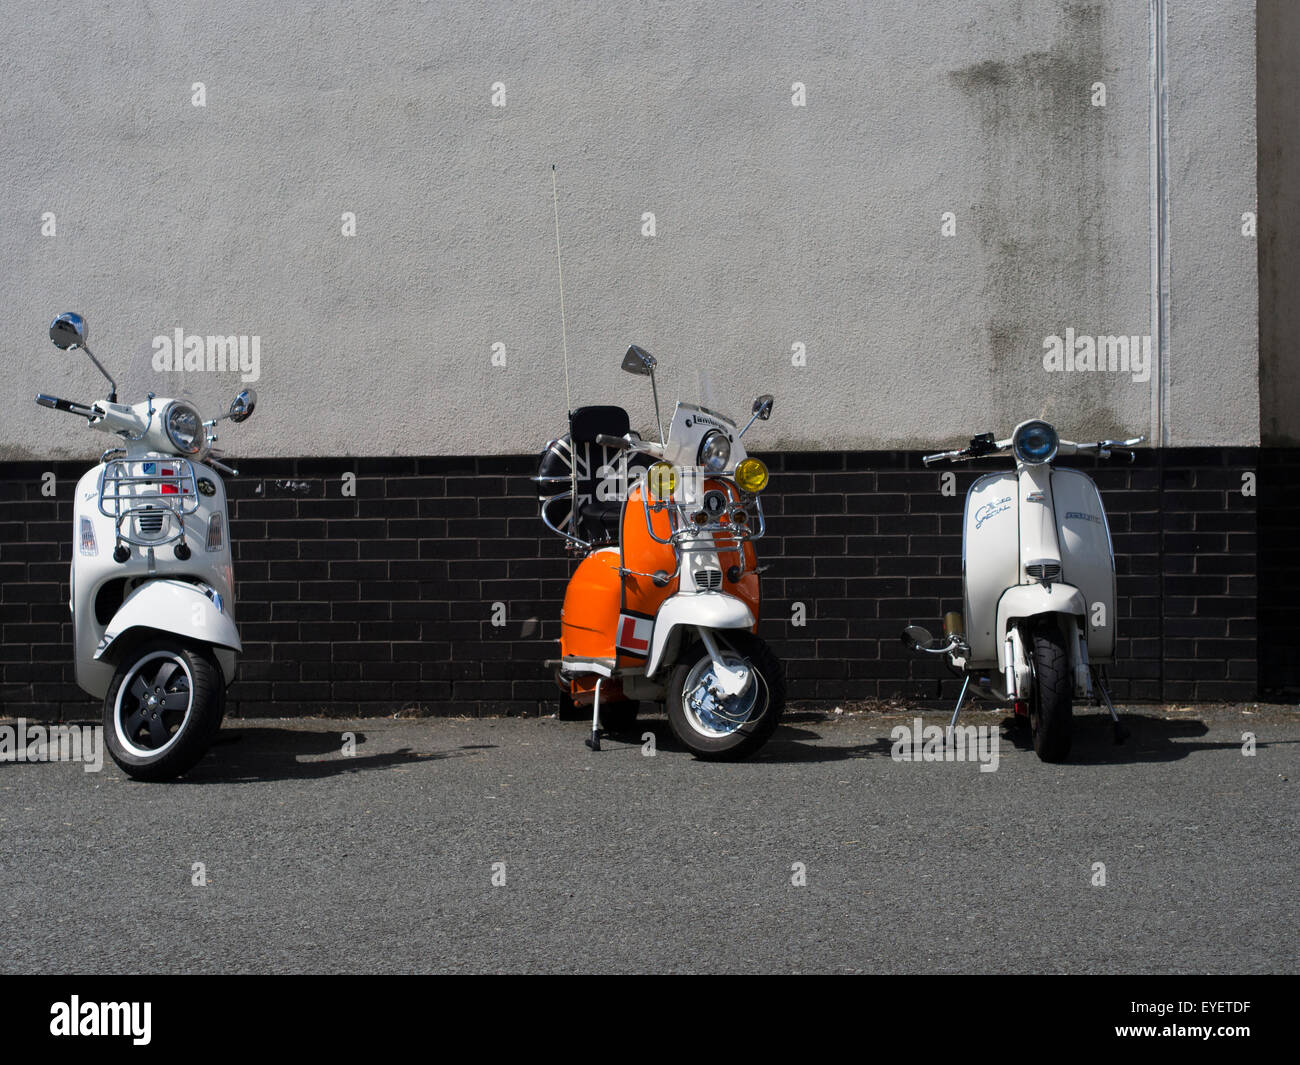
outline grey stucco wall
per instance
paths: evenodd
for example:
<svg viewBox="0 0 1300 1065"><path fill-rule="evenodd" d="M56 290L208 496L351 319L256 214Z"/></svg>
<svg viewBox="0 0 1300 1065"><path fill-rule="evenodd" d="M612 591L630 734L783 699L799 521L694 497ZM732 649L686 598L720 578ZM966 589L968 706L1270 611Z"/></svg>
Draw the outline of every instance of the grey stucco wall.
<svg viewBox="0 0 1300 1065"><path fill-rule="evenodd" d="M565 406L549 166L558 163L573 402L624 402L644 427L651 410L645 383L617 372L622 349L635 340L661 358L660 392L739 413L758 390L777 394L776 416L754 436L763 449L922 447L1043 414L1073 438L1150 431L1151 384L1122 373L1045 373L1045 336L1151 333L1148 4L1049 2L598 4L181 4L5 3L0 92L0 251L6 264L0 322L8 384L0 418L0 458L93 454L103 441L30 399L39 390L86 400L104 392L88 361L55 353L44 334L53 313L74 308L89 316L96 353L118 371L123 397L187 394L214 410L239 388L239 373L155 373L151 340L172 333L260 336L260 414L222 439L234 454L504 453L536 450L562 428ZM1254 3L1170 0L1171 444L1253 444L1259 439L1256 246L1238 231L1255 198ZM806 85L806 107L792 107L792 83ZM356 213L356 236L341 235L343 213ZM206 107L192 106L193 83L205 84ZM642 236L643 213L655 213L656 236ZM1106 106L1091 105L1096 81L1106 83ZM941 216L952 211L957 233L941 236ZM792 366L793 345L806 346L807 366ZM41 235L44 213L55 214L56 235ZM505 107L493 107L493 84L505 84Z"/></svg>

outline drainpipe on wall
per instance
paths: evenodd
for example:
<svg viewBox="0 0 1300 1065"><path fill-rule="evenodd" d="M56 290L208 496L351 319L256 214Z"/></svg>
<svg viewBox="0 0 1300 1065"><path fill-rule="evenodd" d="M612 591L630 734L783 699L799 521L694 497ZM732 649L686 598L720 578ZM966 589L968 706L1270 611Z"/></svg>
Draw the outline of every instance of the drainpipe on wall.
<svg viewBox="0 0 1300 1065"><path fill-rule="evenodd" d="M1149 0L1150 48L1150 114L1149 118L1151 295L1151 330L1153 349L1153 371L1151 377L1151 423L1149 437L1154 446L1163 447L1169 443L1169 327L1170 305L1168 144L1168 87L1166 61L1167 24L1166 0Z"/></svg>

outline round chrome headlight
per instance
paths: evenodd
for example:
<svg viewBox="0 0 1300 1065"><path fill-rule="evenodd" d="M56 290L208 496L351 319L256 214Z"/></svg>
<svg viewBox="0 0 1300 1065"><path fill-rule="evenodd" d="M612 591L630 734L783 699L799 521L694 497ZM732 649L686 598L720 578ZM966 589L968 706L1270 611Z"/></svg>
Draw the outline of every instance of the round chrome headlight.
<svg viewBox="0 0 1300 1065"><path fill-rule="evenodd" d="M1043 421L1037 420L1024 423L1016 429L1013 435L1013 448L1016 455L1022 462L1031 465L1039 465L1049 462L1057 453L1059 439L1056 430L1049 424Z"/></svg>
<svg viewBox="0 0 1300 1065"><path fill-rule="evenodd" d="M727 468L731 455L731 444L725 433L719 430L712 430L704 437L699 450L698 465L710 473L720 473Z"/></svg>
<svg viewBox="0 0 1300 1065"><path fill-rule="evenodd" d="M179 453L187 455L197 454L206 442L206 432L198 411L190 405L181 401L173 401L166 408L163 415L163 426L168 439L172 445Z"/></svg>

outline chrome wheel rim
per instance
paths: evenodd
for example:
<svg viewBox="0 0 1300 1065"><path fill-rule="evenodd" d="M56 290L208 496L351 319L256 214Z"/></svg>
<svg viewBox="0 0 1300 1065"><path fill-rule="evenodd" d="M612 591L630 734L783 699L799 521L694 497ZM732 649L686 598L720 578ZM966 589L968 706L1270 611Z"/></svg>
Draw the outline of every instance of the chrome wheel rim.
<svg viewBox="0 0 1300 1065"><path fill-rule="evenodd" d="M749 660L730 652L723 652L722 662L729 667L744 666L749 670L749 681L740 692L732 696L724 696L718 687L712 660L709 656L702 657L687 674L682 687L682 704L685 718L693 730L706 737L714 739L730 736L765 711L767 699L767 685L765 679Z"/></svg>
<svg viewBox="0 0 1300 1065"><path fill-rule="evenodd" d="M160 650L149 654L135 662L119 687L114 705L113 726L118 742L127 753L140 758L155 758L170 749L178 740L188 723L193 707L193 679L184 658L177 653Z"/></svg>

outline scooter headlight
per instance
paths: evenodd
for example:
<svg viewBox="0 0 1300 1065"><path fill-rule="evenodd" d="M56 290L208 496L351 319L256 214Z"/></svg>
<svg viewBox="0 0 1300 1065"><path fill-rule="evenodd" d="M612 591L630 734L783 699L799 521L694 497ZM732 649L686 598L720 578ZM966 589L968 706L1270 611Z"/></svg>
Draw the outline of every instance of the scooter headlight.
<svg viewBox="0 0 1300 1065"><path fill-rule="evenodd" d="M1039 465L1049 462L1057 454L1059 439L1056 430L1049 424L1043 421L1036 420L1024 423L1016 429L1013 435L1013 449L1020 461L1030 465Z"/></svg>
<svg viewBox="0 0 1300 1065"><path fill-rule="evenodd" d="M745 492L752 495L761 491L767 486L769 478L768 470L763 462L756 458L750 457L741 461L737 466L735 473L735 480L738 486Z"/></svg>
<svg viewBox="0 0 1300 1065"><path fill-rule="evenodd" d="M196 409L188 404L180 401L173 401L164 409L163 424L168 440L181 454L192 455L199 453L206 441L206 433L201 417Z"/></svg>
<svg viewBox="0 0 1300 1065"><path fill-rule="evenodd" d="M698 460L698 465L710 473L720 473L726 469L731 457L731 442L721 430L711 430L704 438L699 449Z"/></svg>

